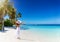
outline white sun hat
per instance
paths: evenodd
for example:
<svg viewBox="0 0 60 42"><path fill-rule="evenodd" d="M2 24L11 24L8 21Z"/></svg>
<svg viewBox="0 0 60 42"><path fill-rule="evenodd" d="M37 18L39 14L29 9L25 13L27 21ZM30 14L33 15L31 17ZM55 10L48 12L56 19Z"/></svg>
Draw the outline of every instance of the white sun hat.
<svg viewBox="0 0 60 42"><path fill-rule="evenodd" d="M23 22L21 20L17 20L16 22L17 24L21 24Z"/></svg>
<svg viewBox="0 0 60 42"><path fill-rule="evenodd" d="M20 23L22 23L22 21L20 20L17 21Z"/></svg>

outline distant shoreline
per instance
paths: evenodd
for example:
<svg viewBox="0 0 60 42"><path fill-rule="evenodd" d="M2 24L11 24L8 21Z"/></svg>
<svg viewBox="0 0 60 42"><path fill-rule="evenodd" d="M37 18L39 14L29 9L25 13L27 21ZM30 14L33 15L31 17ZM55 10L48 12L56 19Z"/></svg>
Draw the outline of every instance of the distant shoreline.
<svg viewBox="0 0 60 42"><path fill-rule="evenodd" d="M60 26L60 24L22 24L25 25L36 26Z"/></svg>

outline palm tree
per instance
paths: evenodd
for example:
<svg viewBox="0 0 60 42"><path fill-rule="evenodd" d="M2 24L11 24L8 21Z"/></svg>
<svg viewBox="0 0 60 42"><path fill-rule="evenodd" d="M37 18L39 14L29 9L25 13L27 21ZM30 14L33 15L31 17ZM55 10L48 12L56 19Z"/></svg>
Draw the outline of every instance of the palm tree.
<svg viewBox="0 0 60 42"><path fill-rule="evenodd" d="M16 16L16 21L17 19L17 18L21 18L22 16L23 15L19 12Z"/></svg>
<svg viewBox="0 0 60 42"><path fill-rule="evenodd" d="M14 8L12 8L12 10L10 14L9 15L10 18L12 23L13 23L13 25L16 20L15 16L16 18L16 12Z"/></svg>
<svg viewBox="0 0 60 42"><path fill-rule="evenodd" d="M15 19L15 7L14 9L13 4L12 6L9 2L9 0L5 0L4 4L2 5L4 6L0 8L0 19L2 20L0 20L2 24L0 25L2 25L1 28L4 24L4 22L3 17L7 14L8 14L12 22L12 19Z"/></svg>
<svg viewBox="0 0 60 42"><path fill-rule="evenodd" d="M5 5L4 9L5 7L5 15L8 14L10 19L13 24L14 24L13 19L15 22L16 11L12 4L9 2L7 1L9 0L6 0L4 5Z"/></svg>
<svg viewBox="0 0 60 42"><path fill-rule="evenodd" d="M17 15L16 13L16 9L12 6L14 5L10 4L9 0L5 0L4 4L2 8L0 8L0 19L4 19L2 18L7 14L8 14L10 19L13 24L15 24L13 23L17 20L16 19L21 17L21 15L20 11ZM2 26L4 24L4 20L0 21L3 23Z"/></svg>
<svg viewBox="0 0 60 42"><path fill-rule="evenodd" d="M4 22L4 18L3 20L4 14L4 7L1 7L0 10L0 30L3 30Z"/></svg>

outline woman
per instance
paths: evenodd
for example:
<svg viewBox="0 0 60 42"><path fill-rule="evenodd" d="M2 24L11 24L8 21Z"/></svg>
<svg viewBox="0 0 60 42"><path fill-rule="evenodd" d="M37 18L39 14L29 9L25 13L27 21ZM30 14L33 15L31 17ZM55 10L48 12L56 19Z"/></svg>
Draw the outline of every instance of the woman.
<svg viewBox="0 0 60 42"><path fill-rule="evenodd" d="M17 39L20 39L20 29L21 21L19 20L17 21L16 22L16 29Z"/></svg>

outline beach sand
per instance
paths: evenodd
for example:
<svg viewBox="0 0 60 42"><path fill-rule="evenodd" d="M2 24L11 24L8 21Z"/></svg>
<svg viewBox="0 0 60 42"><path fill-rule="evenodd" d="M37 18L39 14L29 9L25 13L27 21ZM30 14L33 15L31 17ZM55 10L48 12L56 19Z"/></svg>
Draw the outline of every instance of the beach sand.
<svg viewBox="0 0 60 42"><path fill-rule="evenodd" d="M20 38L22 39L17 39L16 36L16 30L11 28L5 28L5 32L0 31L0 42L40 42L36 39L38 38L33 37L35 36L33 35L29 32L25 30L21 30L20 33Z"/></svg>
<svg viewBox="0 0 60 42"><path fill-rule="evenodd" d="M53 32L54 31L46 31L40 30L40 32L38 31L38 29L36 33L32 28L32 30L28 29L29 30L21 30L20 33L20 38L22 39L17 39L16 36L16 30L11 28L5 28L5 32L1 32L0 30L0 42L60 42L60 33L59 35L60 30L59 32L58 30ZM37 33L39 32L39 34Z"/></svg>

